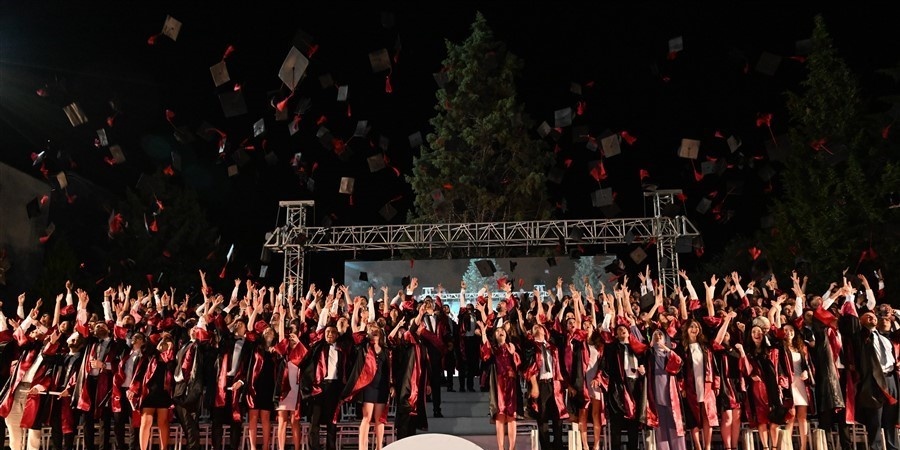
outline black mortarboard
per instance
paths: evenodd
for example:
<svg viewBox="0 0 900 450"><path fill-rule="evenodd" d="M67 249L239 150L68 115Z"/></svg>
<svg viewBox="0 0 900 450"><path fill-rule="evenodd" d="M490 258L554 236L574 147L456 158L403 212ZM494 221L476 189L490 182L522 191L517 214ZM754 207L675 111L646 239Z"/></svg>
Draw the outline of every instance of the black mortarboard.
<svg viewBox="0 0 900 450"><path fill-rule="evenodd" d="M247 113L247 108L242 91L240 90L229 90L218 95L225 117L228 118L239 116Z"/></svg>
<svg viewBox="0 0 900 450"><path fill-rule="evenodd" d="M557 265L556 257L550 257L546 259L548 266L553 267Z"/></svg>
<svg viewBox="0 0 900 450"><path fill-rule="evenodd" d="M475 262L476 267L482 277L488 277L492 276L496 272L496 268L491 260L480 260Z"/></svg>
<svg viewBox="0 0 900 450"><path fill-rule="evenodd" d="M359 281L368 281L368 276L367 272L360 272L359 277Z"/></svg>

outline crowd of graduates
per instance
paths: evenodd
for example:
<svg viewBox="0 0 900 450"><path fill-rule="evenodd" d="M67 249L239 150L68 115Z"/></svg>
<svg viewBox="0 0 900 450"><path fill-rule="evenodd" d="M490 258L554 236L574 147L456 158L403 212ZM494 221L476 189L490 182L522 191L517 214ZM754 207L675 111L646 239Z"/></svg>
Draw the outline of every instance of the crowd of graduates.
<svg viewBox="0 0 900 450"><path fill-rule="evenodd" d="M391 420L398 440L428 429L427 406L430 402L433 417L442 417L441 391L489 392L489 410L484 412L496 427L498 450L515 450L518 421L535 420L541 449L563 449L563 421L579 422L583 449L599 449L605 426L613 450L636 443L642 430L661 449L710 449L714 441L724 449L739 449L742 425L756 431L762 448L810 449L810 422L835 434L833 448L852 449L851 424L864 425L871 448L897 448L900 314L883 301L884 285L879 272L874 274L875 290L866 276L845 274L822 293L807 293L808 277L745 282L737 272L704 280L700 293L686 272L680 272L680 288L666 294L648 270L593 287L587 279L566 285L561 277L550 291L515 291L508 280L467 294L465 281L458 284L460 305L455 311L441 298L448 292L439 284L433 296L417 294L418 280L412 277L406 286L355 293L333 281L326 291L312 283L305 292L294 292L292 284L271 287L236 278L232 292L214 292L201 270L202 293L177 299L175 290L133 291L132 286L111 286L97 299L68 282L49 313L41 314L42 300L26 311L27 295L19 296L15 317L4 317L0 303L0 410L11 450L39 450L44 430L53 449L72 450L81 426L86 450L107 450L112 439L119 450L149 450L155 429L161 449L170 445L170 423L180 424L188 450L201 449L200 423L209 419L213 447L239 449L246 426L248 448L301 448L301 421L308 422L307 439L312 450L334 449L342 404L358 404L359 448L383 447L386 421Z"/></svg>

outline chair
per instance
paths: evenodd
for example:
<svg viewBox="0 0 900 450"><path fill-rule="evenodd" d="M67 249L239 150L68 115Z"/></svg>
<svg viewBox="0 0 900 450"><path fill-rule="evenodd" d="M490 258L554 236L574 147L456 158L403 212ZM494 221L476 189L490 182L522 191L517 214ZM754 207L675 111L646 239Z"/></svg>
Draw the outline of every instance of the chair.
<svg viewBox="0 0 900 450"><path fill-rule="evenodd" d="M182 437L183 431L180 424L170 424L169 429L169 446L174 450L181 450L182 444ZM151 434L150 438L151 446L155 445L160 447L160 430L156 425L151 428ZM167 449L160 449L163 450L169 450Z"/></svg>

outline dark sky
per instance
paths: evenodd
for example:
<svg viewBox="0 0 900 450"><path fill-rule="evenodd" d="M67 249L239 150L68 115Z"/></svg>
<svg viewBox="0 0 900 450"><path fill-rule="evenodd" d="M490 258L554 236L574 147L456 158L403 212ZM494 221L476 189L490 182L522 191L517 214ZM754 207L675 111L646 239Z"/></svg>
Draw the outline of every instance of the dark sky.
<svg viewBox="0 0 900 450"><path fill-rule="evenodd" d="M433 77L445 56L444 39L459 43L467 36L476 11L474 4L429 2L400 7L407 2L241 2L235 7L210 6L207 2L2 2L0 12L0 160L42 178L30 155L49 148L46 166L51 179L60 170L84 179L109 198L120 198L141 176L170 165L172 151L182 155L182 167L174 175L202 193L203 205L227 242L235 242L241 264L255 265L264 233L274 228L278 200L315 199L315 224L327 215L340 225L388 223L377 211L390 200L399 212L389 223L402 223L412 200L408 185L390 168L370 174L365 158L377 153L381 137L389 139L385 157L402 175L408 174L414 153L407 138L415 132L429 133L437 86ZM731 236L755 230L772 195L778 195L777 176L772 187L759 173L765 166L778 168L765 151L770 129L756 126L759 113L773 113L773 133L787 131L783 92L797 87L805 71L796 42L810 36L814 14L822 12L839 52L861 79L864 93L876 92L883 81L873 75L875 69L894 65L899 54L893 19L881 9L792 6L777 2L732 2L708 8L681 2L645 2L628 6L525 1L476 3L500 41L525 62L518 93L533 121L553 123L554 111L583 102L585 113L574 120L594 137L625 131L638 140L604 162L609 178L598 184L589 174L589 163L601 157L572 140L572 126L546 141L563 167L568 164L562 184L550 186L559 219L605 217L590 203L590 191L612 186L623 216L644 215L638 171L645 168L662 188L681 188L687 195L684 211L701 229L709 247L716 248ZM276 121L270 102L288 94L276 74L300 29L318 46L306 75L288 106L293 110L306 98L309 102L292 137L285 122ZM213 127L227 135L225 154L219 156L217 138L180 144L173 139L173 125L192 131ZM367 55L384 47L397 59L389 76L393 93L385 93L385 72L373 73ZM233 92L239 82L248 113L225 118L217 93ZM104 161L110 150L93 146L100 127L125 151L127 163L111 166ZM94 226L90 215L54 200L56 222ZM352 154L338 156L315 137L322 125L346 143ZM229 44L235 50L225 59L232 81L216 89L208 68L221 60ZM700 158L694 163L675 154L682 137L702 140ZM159 35L152 46L147 40L159 33L167 14L184 23L176 42ZM73 129L60 108L76 100L91 121ZM728 170L696 180L703 161L726 158ZM231 153L245 145L255 146L235 177L226 172L240 158ZM336 102L336 87L321 87L321 75L349 88L348 102ZM702 215L695 210L699 201L714 194L720 209ZM313 191L290 163L294 154L301 153L300 165L316 182ZM341 176L357 179L353 199L337 191ZM777 57L777 70L768 74L758 69L764 53ZM359 120L368 120L370 134L350 140ZM670 56L668 41L681 35L685 50ZM731 154L724 139L733 135L743 142L738 154ZM251 125L264 118L266 134L254 139ZM100 228L106 227L104 204L96 207ZM279 162L267 164L265 153L274 152ZM581 95L571 92L572 82L582 86ZM164 111L175 113L170 124Z"/></svg>

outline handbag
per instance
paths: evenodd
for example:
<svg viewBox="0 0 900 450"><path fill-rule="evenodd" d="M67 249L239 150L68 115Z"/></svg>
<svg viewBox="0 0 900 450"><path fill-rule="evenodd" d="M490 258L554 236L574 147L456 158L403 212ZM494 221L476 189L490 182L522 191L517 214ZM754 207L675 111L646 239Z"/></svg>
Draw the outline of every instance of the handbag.
<svg viewBox="0 0 900 450"><path fill-rule="evenodd" d="M776 444L774 448L777 450L793 450L792 440L792 436L788 434L786 430L779 427L776 431Z"/></svg>

